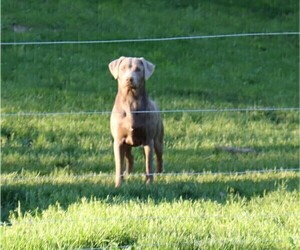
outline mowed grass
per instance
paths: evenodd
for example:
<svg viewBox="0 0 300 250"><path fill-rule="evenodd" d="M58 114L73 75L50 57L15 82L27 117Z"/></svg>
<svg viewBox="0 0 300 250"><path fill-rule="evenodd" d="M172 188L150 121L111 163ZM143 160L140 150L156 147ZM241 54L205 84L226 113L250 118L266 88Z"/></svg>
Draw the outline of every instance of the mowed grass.
<svg viewBox="0 0 300 250"><path fill-rule="evenodd" d="M101 200L95 198L90 201L83 199L79 202L71 204L67 209L63 208L58 204L53 204L39 216L20 213L10 219L13 226L3 228L3 245L15 249L61 249L94 248L101 249L106 248L117 249L121 248L138 249L296 249L299 245L299 208L294 204L300 200L298 191L288 192L283 188L279 188L279 190L263 197L253 197L250 202L233 194L226 197L224 203L219 203L212 200L190 200L180 199L172 201L162 201L158 203L149 197L144 203L140 199L124 201L111 197ZM272 213L268 212L272 203ZM197 180L193 179L193 184L197 183ZM143 184L142 190L146 191Z"/></svg>
<svg viewBox="0 0 300 250"><path fill-rule="evenodd" d="M20 202L10 217L10 224L1 228L4 236L2 240L3 246L13 249L37 249L46 248L50 249L101 248L184 249L234 248L259 249L263 248L272 249L296 249L299 244L299 224L300 210L297 204L300 198L297 186L299 175L294 173L252 174L245 176L217 176L213 175L197 176L183 175L179 176L157 177L155 185L147 186L142 182L140 177L131 177L127 183L120 189L113 189L113 180L108 176L101 175L95 176L75 176L59 173L50 177L19 179L17 175L3 178L4 184L9 185L3 187L3 193L10 193L11 197L18 195L20 200L27 199L24 205ZM40 208L31 211L21 206ZM82 198L78 200L79 193Z"/></svg>
<svg viewBox="0 0 300 250"><path fill-rule="evenodd" d="M175 173L170 175L155 176L155 184L145 186L142 148L135 148L135 175L128 178L120 189L115 189L113 183L114 164L108 114L75 114L39 116L1 116L1 248L6 249L83 249L87 248L170 249L297 249L300 245L299 172L284 169L299 169L299 111L164 113L165 134L165 173ZM162 110L244 108L251 107L299 107L299 36L294 36L259 37L212 39L180 41L113 44L2 46L1 80L1 114L23 112L55 112L111 111L117 87L107 68L108 62L122 55L141 56L156 64L156 71L147 84L148 93L158 104ZM27 41L100 40L238 33L290 31L299 31L299 3L295 1L259 1L243 3L235 1L136 1L64 1L32 2L7 1L2 4L2 42ZM219 146L250 148L256 152L245 154L233 154L215 149ZM12 32L12 23L28 26L28 31L21 33ZM279 172L235 174L254 170L283 170Z"/></svg>

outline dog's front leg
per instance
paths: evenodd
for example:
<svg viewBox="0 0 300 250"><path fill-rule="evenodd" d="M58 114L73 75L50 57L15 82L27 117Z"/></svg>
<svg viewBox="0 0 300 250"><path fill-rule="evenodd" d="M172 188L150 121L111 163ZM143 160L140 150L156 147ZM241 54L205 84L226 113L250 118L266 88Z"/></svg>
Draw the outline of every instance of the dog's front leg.
<svg viewBox="0 0 300 250"><path fill-rule="evenodd" d="M124 159L124 145L118 141L116 139L114 142L114 152L115 164L116 172L115 183L115 187L120 187L122 183L123 176L122 172Z"/></svg>
<svg viewBox="0 0 300 250"><path fill-rule="evenodd" d="M152 161L153 155L153 140L151 140L148 144L144 145L145 160L146 170L146 183L149 184L153 182L153 165Z"/></svg>

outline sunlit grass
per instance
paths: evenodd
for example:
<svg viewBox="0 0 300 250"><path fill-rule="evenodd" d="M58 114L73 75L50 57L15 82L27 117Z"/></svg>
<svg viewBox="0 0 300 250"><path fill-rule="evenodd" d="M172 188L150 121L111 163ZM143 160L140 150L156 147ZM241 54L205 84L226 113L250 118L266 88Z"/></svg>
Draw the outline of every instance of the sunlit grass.
<svg viewBox="0 0 300 250"><path fill-rule="evenodd" d="M5 226L1 228L3 236L2 243L4 248L16 249L25 248L95 248L110 247L115 248L119 247L126 248L134 247L146 249L161 248L172 249L176 248L189 249L200 247L204 249L217 248L230 248L237 246L247 249L260 248L293 248L299 245L299 207L294 205L299 201L299 192L286 193L283 186L280 190L261 197L253 197L250 202L233 194L229 194L229 198L224 204L214 201L194 200L193 202L181 199L171 202L163 201L157 204L153 199L149 198L142 202L138 200L125 201L108 198L102 201L94 200L88 201L84 199L71 205L66 210L58 204L52 205L39 216L27 214L22 214L21 210L17 210L18 216L11 219L12 226ZM284 194L285 199L281 200Z"/></svg>
<svg viewBox="0 0 300 250"><path fill-rule="evenodd" d="M230 112L164 113L165 136L164 173L178 173L174 175L155 176L154 185L145 186L143 148L134 148L135 162L134 175L126 178L121 189L114 189L114 162L108 115L68 114L63 115L1 116L1 249L83 249L87 248L172 249L299 249L299 173L290 169L299 168L299 111L252 111L247 112ZM209 39L147 43L23 46L1 46L1 113L35 112L48 113L95 111L111 111L117 84L112 78L107 66L110 61L122 55L143 57L157 65L153 77L146 83L149 94L157 103L161 110L212 109L262 107L299 107L299 36L266 36L260 37ZM213 1L149 1L110 1L30 1L6 1L2 2L1 41L28 41L101 40L241 33L299 31L299 3L293 0L244 2L219 0ZM234 153L218 150L218 146L253 149L250 153ZM12 23L28 26L28 31L21 33L12 32ZM267 170L264 174L253 173L252 170Z"/></svg>

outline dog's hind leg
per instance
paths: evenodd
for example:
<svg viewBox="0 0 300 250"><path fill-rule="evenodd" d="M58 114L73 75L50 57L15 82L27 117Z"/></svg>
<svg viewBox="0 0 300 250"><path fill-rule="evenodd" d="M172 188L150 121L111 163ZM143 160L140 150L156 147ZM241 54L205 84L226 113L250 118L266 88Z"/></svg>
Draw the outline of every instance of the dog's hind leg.
<svg viewBox="0 0 300 250"><path fill-rule="evenodd" d="M162 122L161 119L159 124L158 131L154 139L154 148L156 156L156 173L162 173L163 171L163 145L164 131L164 127Z"/></svg>
<svg viewBox="0 0 300 250"><path fill-rule="evenodd" d="M152 162L153 154L153 140L151 140L148 144L144 145L145 160L146 166L146 183L149 184L153 182L153 166Z"/></svg>
<svg viewBox="0 0 300 250"><path fill-rule="evenodd" d="M163 142L162 137L157 137L159 138L155 138L154 144L154 148L156 156L156 173L162 173L163 171L163 157L162 159L163 153Z"/></svg>

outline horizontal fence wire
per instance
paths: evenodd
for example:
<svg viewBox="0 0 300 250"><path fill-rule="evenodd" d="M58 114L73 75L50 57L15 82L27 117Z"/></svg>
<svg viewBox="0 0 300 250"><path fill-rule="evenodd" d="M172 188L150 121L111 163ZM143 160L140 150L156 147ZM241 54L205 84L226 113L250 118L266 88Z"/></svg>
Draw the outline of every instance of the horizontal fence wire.
<svg viewBox="0 0 300 250"><path fill-rule="evenodd" d="M252 174L278 173L291 172L300 172L300 168L288 168L284 169L274 169L252 170L241 171L223 172L181 172L157 173L147 174L150 176L163 177L174 176L172 177L185 176L225 176L234 176ZM17 176L13 175L1 176L1 183L4 184L6 182L11 180L16 181L41 180L39 181L48 182L55 180L63 178L60 176L45 176L41 175L31 176L25 176L19 175ZM74 175L70 174L62 177L65 178L71 178L79 180L82 179L88 179L100 177L109 178L113 177L116 173L101 173L97 174L95 173L93 174ZM120 177L138 177L145 176L145 173L135 173L128 175L124 173Z"/></svg>
<svg viewBox="0 0 300 250"><path fill-rule="evenodd" d="M235 108L213 109L174 109L166 110L144 111L132 111L131 113L135 114L146 113L207 113L228 112L253 112L257 111L257 112L280 111L300 111L300 108L298 107L279 108L273 107L266 107L264 108ZM1 113L1 117L32 116L56 116L79 115L110 115L114 112L110 111L80 111L78 112L29 112L7 113Z"/></svg>
<svg viewBox="0 0 300 250"><path fill-rule="evenodd" d="M16 42L1 42L1 46L22 45L43 45L76 44L101 44L122 43L145 42L156 42L169 41L188 40L203 39L224 38L243 37L266 36L279 36L296 35L300 35L300 32L291 31L289 32L262 32L250 33L228 34L207 35L189 36L166 37L162 38L139 38L131 39L101 40L97 40L75 41L38 41Z"/></svg>

